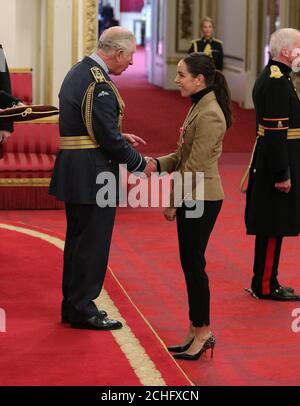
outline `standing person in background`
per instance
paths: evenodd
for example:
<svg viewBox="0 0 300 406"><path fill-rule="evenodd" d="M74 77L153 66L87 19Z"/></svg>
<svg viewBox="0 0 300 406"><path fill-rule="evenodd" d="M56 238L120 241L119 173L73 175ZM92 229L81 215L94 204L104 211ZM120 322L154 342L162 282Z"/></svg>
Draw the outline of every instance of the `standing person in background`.
<svg viewBox="0 0 300 406"><path fill-rule="evenodd" d="M0 43L0 109L4 109L19 104L20 101L12 96L11 95L11 85L9 72L5 56L4 51ZM13 126L12 122L3 122L2 123L0 119L0 160L3 155L3 144L9 137L13 131Z"/></svg>
<svg viewBox="0 0 300 406"><path fill-rule="evenodd" d="M110 3L106 1L106 5L103 1L102 7L100 4L101 27L101 32L115 25L114 21L114 10Z"/></svg>
<svg viewBox="0 0 300 406"><path fill-rule="evenodd" d="M12 106L16 99L10 97L11 91L11 85L9 72L5 56L4 51L0 43L0 108L3 109ZM0 144L6 141L6 139L10 136L13 131L13 123L3 123L2 124L0 120Z"/></svg>
<svg viewBox="0 0 300 406"><path fill-rule="evenodd" d="M300 31L288 28L276 31L271 37L270 46L270 61L256 81L253 91L253 99L255 107L257 120L257 140L250 168L245 217L246 222L247 234L256 236L252 283L250 291L256 298L279 301L300 301L300 296L295 294L293 288L282 286L278 280L278 270L282 241L284 236L298 236L300 232L300 104L290 76L293 64L297 64L300 45Z"/></svg>
<svg viewBox="0 0 300 406"><path fill-rule="evenodd" d="M223 71L223 50L222 41L219 40L213 37L215 25L213 21L210 17L205 17L201 22L201 27L202 37L199 39L193 40L190 48L188 53L198 52L202 52L209 56L213 58L217 70Z"/></svg>

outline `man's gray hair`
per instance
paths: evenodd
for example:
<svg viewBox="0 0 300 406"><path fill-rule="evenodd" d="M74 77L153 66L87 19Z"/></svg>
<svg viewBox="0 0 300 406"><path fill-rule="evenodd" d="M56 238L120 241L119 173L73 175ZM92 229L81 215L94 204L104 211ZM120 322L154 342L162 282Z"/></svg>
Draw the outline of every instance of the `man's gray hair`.
<svg viewBox="0 0 300 406"><path fill-rule="evenodd" d="M300 37L300 31L290 28L283 28L273 33L271 37L270 44L270 51L271 57L278 57L280 54L282 49L285 48L292 49L293 45L297 39L297 37Z"/></svg>
<svg viewBox="0 0 300 406"><path fill-rule="evenodd" d="M103 32L100 37L98 43L98 51L100 48L104 52L108 54L113 51L121 49L126 51L131 51L133 48L133 42L135 38L134 34L129 30L125 28L121 27L111 27Z"/></svg>

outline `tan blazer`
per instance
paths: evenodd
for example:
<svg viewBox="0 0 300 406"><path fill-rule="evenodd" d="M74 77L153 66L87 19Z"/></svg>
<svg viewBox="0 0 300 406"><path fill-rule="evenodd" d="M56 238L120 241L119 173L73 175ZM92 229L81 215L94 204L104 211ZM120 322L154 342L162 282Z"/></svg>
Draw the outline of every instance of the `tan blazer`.
<svg viewBox="0 0 300 406"><path fill-rule="evenodd" d="M183 126L183 130L178 145L178 149L172 154L158 158L161 167L161 171L171 173L175 171L195 173L200 172L204 172L204 200L213 201L221 200L225 197L218 169L218 160L222 152L222 143L226 128L226 123L224 115L216 99L215 93L212 91L202 97L193 110L191 109L186 118ZM196 194L196 180L193 175L192 194L192 199L196 200L200 198ZM176 206L181 202L174 200L174 194L172 191L171 196L171 206ZM183 196L183 191L181 199L191 200L191 196Z"/></svg>

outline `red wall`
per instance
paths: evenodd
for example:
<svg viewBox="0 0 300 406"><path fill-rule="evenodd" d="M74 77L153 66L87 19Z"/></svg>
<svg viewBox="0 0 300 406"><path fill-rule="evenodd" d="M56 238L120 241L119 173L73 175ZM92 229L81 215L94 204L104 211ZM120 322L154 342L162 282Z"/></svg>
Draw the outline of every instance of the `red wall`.
<svg viewBox="0 0 300 406"><path fill-rule="evenodd" d="M121 0L120 9L121 12L140 12L142 9L144 5L144 1L142 0Z"/></svg>

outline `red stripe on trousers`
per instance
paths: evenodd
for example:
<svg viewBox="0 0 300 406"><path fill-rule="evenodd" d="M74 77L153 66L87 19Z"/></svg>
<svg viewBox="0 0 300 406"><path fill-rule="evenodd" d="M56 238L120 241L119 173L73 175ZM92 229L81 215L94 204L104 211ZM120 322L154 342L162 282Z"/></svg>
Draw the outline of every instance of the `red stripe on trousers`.
<svg viewBox="0 0 300 406"><path fill-rule="evenodd" d="M270 281L272 273L272 267L273 269L275 251L276 243L276 238L272 237L270 237L268 241L268 243L266 255L265 266L262 284L262 293L263 295L267 295L271 293L270 290Z"/></svg>

